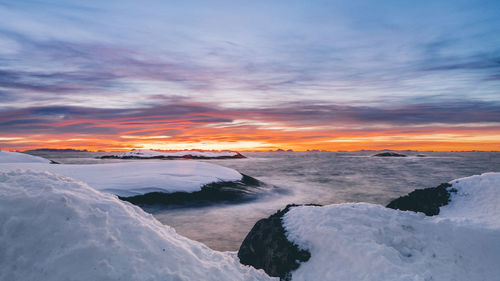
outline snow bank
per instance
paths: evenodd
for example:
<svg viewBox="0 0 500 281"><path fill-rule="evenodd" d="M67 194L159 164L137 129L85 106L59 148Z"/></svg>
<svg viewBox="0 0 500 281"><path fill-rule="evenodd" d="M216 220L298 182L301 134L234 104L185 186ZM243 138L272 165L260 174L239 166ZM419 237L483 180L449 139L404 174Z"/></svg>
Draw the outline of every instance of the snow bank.
<svg viewBox="0 0 500 281"><path fill-rule="evenodd" d="M0 254L0 280L138 280L273 280L261 271L241 265L232 254L213 251L202 244L177 235L175 230L158 222L153 216L130 204L119 200L113 195L99 192L85 184L69 178L46 172L17 170L0 173Z"/></svg>
<svg viewBox="0 0 500 281"><path fill-rule="evenodd" d="M500 275L500 213L498 205L500 194L500 173L491 173L452 181L452 187L458 190L457 194L452 196L452 202L447 206L441 208L439 216L427 217L423 213L405 212L365 203L332 205L321 207L304 206L293 208L283 217L283 225L287 232L288 239L311 253L311 258L308 262L302 263L298 269L292 273L292 280L421 280L497 280Z"/></svg>
<svg viewBox="0 0 500 281"><path fill-rule="evenodd" d="M209 163L194 161L171 160L173 161L135 162L114 163L100 164L68 165L61 164L57 165L40 163L17 163L14 165L10 163L0 163L0 170L12 169L13 168L28 169L51 172L71 177L84 182L101 191L109 192L121 196L126 197L144 194L152 192L163 192L167 193L176 192L193 192L201 190L201 187L212 182L227 181L237 181L242 179L242 175L235 170L217 165Z"/></svg>
<svg viewBox="0 0 500 281"><path fill-rule="evenodd" d="M225 151L167 151L142 150L141 150L132 150L115 156L122 158L133 157L141 158L164 157L183 157L188 156L204 158L232 157L239 155L237 152Z"/></svg>
<svg viewBox="0 0 500 281"><path fill-rule="evenodd" d="M50 160L44 158L23 153L16 152L4 151L0 150L0 163L50 163Z"/></svg>
<svg viewBox="0 0 500 281"><path fill-rule="evenodd" d="M451 181L452 187L458 191L455 193L451 193L451 202L447 205L440 208L439 218L452 220L458 223L463 224L478 225L478 227L485 227L489 228L500 229L500 173L486 173L484 174L458 179Z"/></svg>

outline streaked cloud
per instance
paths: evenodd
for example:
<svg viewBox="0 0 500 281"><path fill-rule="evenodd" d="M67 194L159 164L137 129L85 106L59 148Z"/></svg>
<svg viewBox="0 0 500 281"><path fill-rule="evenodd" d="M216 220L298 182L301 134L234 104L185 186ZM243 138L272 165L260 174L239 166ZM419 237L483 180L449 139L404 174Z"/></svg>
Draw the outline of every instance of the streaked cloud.
<svg viewBox="0 0 500 281"><path fill-rule="evenodd" d="M213 104L192 102L184 99L146 108L110 109L75 107L43 107L16 109L0 113L0 131L6 136L0 140L3 146L14 146L11 141L26 140L32 135L39 136L38 140L45 139L60 143L60 135L69 139L94 138L101 139L100 143L112 140L125 146L132 147L139 144L145 147L167 147L192 146L200 142L210 143L210 147L216 147L215 143L242 142L259 142L261 147L273 147L281 144L296 147L306 144L322 145L343 142L377 142L400 143L417 139L421 141L450 142L460 139L465 142L487 140L489 144L496 145L500 142L492 142L500 132L500 103L469 102L465 101L439 104L418 104L393 107L343 106L333 104L315 104L311 102L302 105L297 103L288 103L266 108L224 108Z"/></svg>
<svg viewBox="0 0 500 281"><path fill-rule="evenodd" d="M467 132L463 139L480 141L487 135L497 135L500 109L500 30L499 5L497 1L429 1L406 3L395 1L284 1L240 3L225 1L204 2L132 1L5 1L0 3L0 17L4 20L0 30L0 145L10 147L56 145L78 145L79 140L93 141L97 147L120 148L140 145L171 146L200 144L209 147L238 142L237 147L265 149L280 145L297 148L332 147L330 140L356 140L367 145L379 138L395 143L406 135L416 145L421 145L412 134L419 134L422 142L429 141L425 134L451 139Z"/></svg>

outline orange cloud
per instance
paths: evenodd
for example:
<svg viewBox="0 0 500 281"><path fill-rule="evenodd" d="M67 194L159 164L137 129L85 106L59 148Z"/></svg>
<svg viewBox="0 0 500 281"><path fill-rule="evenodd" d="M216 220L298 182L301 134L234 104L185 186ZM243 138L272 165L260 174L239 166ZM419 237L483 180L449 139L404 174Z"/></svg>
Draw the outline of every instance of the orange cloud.
<svg viewBox="0 0 500 281"><path fill-rule="evenodd" d="M236 109L220 108L212 104L202 104L183 101L145 108L121 109L107 109L76 107L45 107L18 109L0 113L0 145L1 149L20 150L40 148L69 148L95 150L126 150L134 148L155 149L197 149L266 150L280 148L299 150L315 149L334 150L384 149L453 150L500 150L500 106L480 104L456 104L452 107L434 105L407 106L403 108L376 108L330 105L289 104L268 108L244 108Z"/></svg>

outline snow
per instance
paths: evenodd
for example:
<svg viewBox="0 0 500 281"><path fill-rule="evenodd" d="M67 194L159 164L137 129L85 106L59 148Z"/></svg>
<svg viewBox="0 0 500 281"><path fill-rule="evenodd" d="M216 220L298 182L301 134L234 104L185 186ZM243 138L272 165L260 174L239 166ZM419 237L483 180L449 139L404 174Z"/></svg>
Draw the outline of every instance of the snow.
<svg viewBox="0 0 500 281"><path fill-rule="evenodd" d="M240 264L233 253L216 252L199 243L176 234L175 230L158 222L153 216L107 192L125 196L129 196L156 191L168 192L181 191L193 192L210 182L240 180L242 176L237 171L209 163L194 161L157 161L78 165L55 165L42 158L11 152L0 151L0 257L0 280L243 280L273 280L262 272ZM292 273L292 280L365 280L375 281L410 280L415 281L438 280L498 280L500 256L500 173L487 173L482 175L458 179L450 182L457 192L451 194L451 203L441 208L439 216L427 217L424 214L390 209L377 205L364 203L331 205L322 207L306 206L292 208L282 219L288 239L311 253L311 258Z"/></svg>
<svg viewBox="0 0 500 281"><path fill-rule="evenodd" d="M195 150L187 151L165 151L143 150L132 150L116 156L121 157L139 157L148 158L161 156L166 157L182 157L186 156L203 157L211 158L222 157L232 157L237 155L237 152L225 151L193 151Z"/></svg>
<svg viewBox="0 0 500 281"><path fill-rule="evenodd" d="M100 192L85 184L66 177L47 172L14 170L15 171L0 171L0 250L0 280L73 280L203 280L273 280L263 272L240 264L233 254L214 251L200 243L188 239L176 234L175 230L158 222L153 216L111 194Z"/></svg>
<svg viewBox="0 0 500 281"><path fill-rule="evenodd" d="M222 181L237 181L242 179L242 175L235 170L206 162L176 160L168 161L128 162L117 163L72 165L58 164L48 164L49 160L20 153L9 152L0 154L0 170L6 170L14 168L47 171L70 177L82 181L99 190L126 197L144 194L152 192L162 192L166 193L177 192L193 192L201 190L202 186L210 183ZM48 161L44 163L21 163L30 161L31 157L35 160L39 159Z"/></svg>
<svg viewBox="0 0 500 281"><path fill-rule="evenodd" d="M388 209L382 206L364 203L331 205L322 207L304 206L293 208L284 216L283 223L289 240L310 251L312 257L308 262L302 263L298 269L292 273L292 280L413 280L417 281L432 280L497 280L500 275L500 213L498 208L500 185L500 173L490 173L452 181L452 187L458 190L457 194L452 196L452 201L449 206L442 207L440 215L426 218L425 214Z"/></svg>
<svg viewBox="0 0 500 281"><path fill-rule="evenodd" d="M16 152L4 151L0 150L0 163L50 163L50 160L41 157L33 156L28 154Z"/></svg>
<svg viewBox="0 0 500 281"><path fill-rule="evenodd" d="M177 192L193 192L201 190L201 187L212 182L227 181L237 181L242 179L242 175L235 170L205 162L174 160L172 161L138 162L113 163L99 164L88 164L76 165L29 163L4 164L0 163L0 170L10 169L14 167L22 169L29 169L43 171L47 171L70 177L84 182L101 191L112 193L121 196L126 197L144 194L152 192L162 192L166 193Z"/></svg>
<svg viewBox="0 0 500 281"><path fill-rule="evenodd" d="M451 181L452 187L456 189L457 193L451 193L451 201L448 205L441 208L439 217L443 219L449 219L458 223L473 224L477 224L481 227L500 229L500 197L498 194L500 191L500 173L485 173L485 174L468 177Z"/></svg>

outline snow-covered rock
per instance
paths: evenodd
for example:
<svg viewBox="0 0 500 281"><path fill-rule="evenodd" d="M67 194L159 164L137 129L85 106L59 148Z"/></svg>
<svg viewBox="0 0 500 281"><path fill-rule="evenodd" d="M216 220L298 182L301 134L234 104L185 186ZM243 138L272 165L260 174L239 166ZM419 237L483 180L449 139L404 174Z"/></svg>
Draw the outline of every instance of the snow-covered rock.
<svg viewBox="0 0 500 281"><path fill-rule="evenodd" d="M500 273L500 234L498 230L480 228L469 225L459 225L449 220L437 220L433 217L427 217L419 213L398 211L376 205L360 203L361 204L344 204L319 207L299 207L291 209L284 217L283 222L289 240L310 251L312 257L292 273L293 280L395 280L457 280L496 280Z"/></svg>
<svg viewBox="0 0 500 281"><path fill-rule="evenodd" d="M42 157L34 156L28 154L16 152L4 151L0 150L0 163L50 163L51 161Z"/></svg>
<svg viewBox="0 0 500 281"><path fill-rule="evenodd" d="M176 151L166 151L144 150L135 150L135 149L121 154L115 155L110 155L102 156L103 159L110 158L133 159L139 159L162 158L190 158L209 159L232 158L244 158L244 156L237 152L229 151L198 151L194 150Z"/></svg>
<svg viewBox="0 0 500 281"><path fill-rule="evenodd" d="M496 229L500 229L500 173L486 173L484 174L458 179L451 181L452 188L457 191L451 193L451 200L449 204L440 208L439 219L451 220L462 225L466 225Z"/></svg>
<svg viewBox="0 0 500 281"><path fill-rule="evenodd" d="M272 187L256 179L246 175L242 175L242 179L237 181L228 181L214 182L203 186L200 191L190 192L175 192L171 193L155 192L128 197L120 197L121 200L127 201L141 207L147 207L159 205L166 206L170 206L174 208L186 206L193 207L201 207L219 203L229 204L247 202L261 197L259 196L266 194L266 191L270 191Z"/></svg>
<svg viewBox="0 0 500 281"><path fill-rule="evenodd" d="M85 182L99 190L108 192L124 197L144 194L152 192L162 192L166 193L177 192L193 192L198 191L206 184L223 181L237 181L242 179L242 175L236 171L232 169L209 163L194 161L153 161L137 163L132 162L76 165L51 165L49 160L39 157L21 153L4 151L0 151L0 170L16 168L48 171L71 177Z"/></svg>
<svg viewBox="0 0 500 281"><path fill-rule="evenodd" d="M158 222L153 216L130 204L119 200L116 196L98 191L81 182L72 179L47 172L14 170L16 171L0 171L0 280L55 280L135 280L218 280L273 280L263 272L241 265L233 254L213 251L202 244L188 239L176 234L175 230Z"/></svg>
<svg viewBox="0 0 500 281"><path fill-rule="evenodd" d="M154 192L162 192L166 193L177 192L193 192L201 190L201 187L210 183L224 181L237 181L242 179L242 175L235 170L206 162L174 160L169 161L128 162L118 163L69 165L62 164L58 165L54 165L43 163L0 163L0 170L13 169L11 168L30 169L42 171L47 171L70 177L82 181L99 190L115 194L124 197L139 195Z"/></svg>
<svg viewBox="0 0 500 281"><path fill-rule="evenodd" d="M310 252L299 249L298 246L289 241L285 234L285 230L282 225L282 218L284 214L288 212L290 208L298 205L289 205L284 209L279 211L267 218L259 220L254 226L245 238L240 247L238 254L241 264L250 265L256 268L265 270L271 276L279 277L285 279L289 276L289 272L299 267L301 262L307 261L310 257Z"/></svg>
<svg viewBox="0 0 500 281"><path fill-rule="evenodd" d="M439 215L429 216L411 211L396 210L377 205L364 203L350 204L338 204L320 207L316 206L300 206L291 208L280 218L288 241L311 254L309 261L301 263L300 267L291 273L292 280L382 280L386 281L413 280L417 281L432 280L497 280L500 275L500 216L500 173L488 173L480 176L476 176L450 181L451 186L442 185L443 188L448 188L450 201L446 206L441 205ZM268 247L268 240L266 245L253 245L254 248Z"/></svg>

